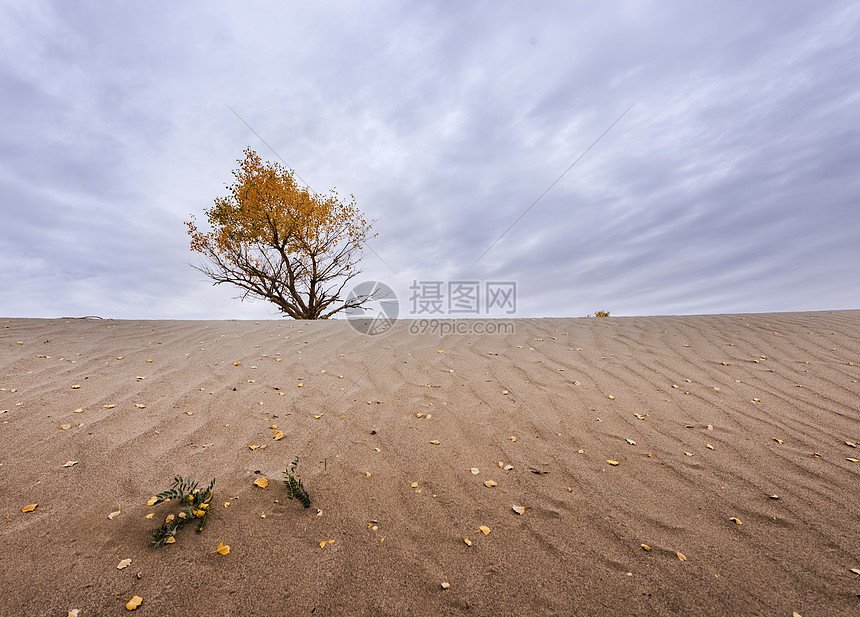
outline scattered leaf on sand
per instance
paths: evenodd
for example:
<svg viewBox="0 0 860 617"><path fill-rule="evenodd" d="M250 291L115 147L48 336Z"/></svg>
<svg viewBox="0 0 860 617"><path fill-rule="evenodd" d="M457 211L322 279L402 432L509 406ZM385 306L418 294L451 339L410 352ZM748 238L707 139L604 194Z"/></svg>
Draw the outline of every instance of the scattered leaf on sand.
<svg viewBox="0 0 860 617"><path fill-rule="evenodd" d="M126 609L130 611L134 610L140 606L143 601L142 597L135 595L132 599L128 601L126 605Z"/></svg>
<svg viewBox="0 0 860 617"><path fill-rule="evenodd" d="M610 465L613 466L617 466L619 465L619 461L610 459L609 458L606 462Z"/></svg>
<svg viewBox="0 0 860 617"><path fill-rule="evenodd" d="M434 445L438 445L441 443L437 440L432 440L431 439L430 444Z"/></svg>
<svg viewBox="0 0 860 617"><path fill-rule="evenodd" d="M80 609L72 609L68 611L67 617L79 617Z"/></svg>
<svg viewBox="0 0 860 617"><path fill-rule="evenodd" d="M79 463L77 462L79 461L71 461L71 460L69 461L62 466L65 467L71 467Z"/></svg>
<svg viewBox="0 0 860 617"><path fill-rule="evenodd" d="M114 404L107 404L102 406L105 409L111 409L116 407L116 405Z"/></svg>
<svg viewBox="0 0 860 617"><path fill-rule="evenodd" d="M444 582L442 582L441 585L442 589L449 589L450 587L450 583L446 581Z"/></svg>
<svg viewBox="0 0 860 617"><path fill-rule="evenodd" d="M612 395L608 395L608 399L613 400L615 400L615 397Z"/></svg>
<svg viewBox="0 0 860 617"><path fill-rule="evenodd" d="M778 444L782 444L783 442L783 440L778 438L773 438L773 441L777 442Z"/></svg>
<svg viewBox="0 0 860 617"><path fill-rule="evenodd" d="M714 446L710 444L706 444L706 448L711 450L715 450Z"/></svg>
<svg viewBox="0 0 860 617"><path fill-rule="evenodd" d="M335 542L336 541L332 539L330 540L324 540L319 543L320 548L323 548L328 544Z"/></svg>
<svg viewBox="0 0 860 617"><path fill-rule="evenodd" d="M151 506L155 505L158 501L158 497L154 496L150 498L146 503L147 506Z"/></svg>
<svg viewBox="0 0 860 617"><path fill-rule="evenodd" d="M417 488L419 487L419 483L417 482L412 482L410 486L413 488Z"/></svg>
<svg viewBox="0 0 860 617"><path fill-rule="evenodd" d="M509 437L509 440L513 441L511 442L516 442L517 440L518 439L514 436L510 436L512 437Z"/></svg>
<svg viewBox="0 0 860 617"><path fill-rule="evenodd" d="M367 472L365 473L366 477L372 477L372 473L371 472Z"/></svg>
<svg viewBox="0 0 860 617"><path fill-rule="evenodd" d="M70 386L73 389L80 389L81 386L78 384Z"/></svg>
<svg viewBox="0 0 860 617"><path fill-rule="evenodd" d="M496 482L492 480L488 480L484 482L484 485L489 488L492 488L497 486L497 482Z"/></svg>
<svg viewBox="0 0 860 617"><path fill-rule="evenodd" d="M176 538L173 536L172 536L165 540L165 544L171 544L176 542Z"/></svg>
<svg viewBox="0 0 860 617"><path fill-rule="evenodd" d="M165 523L169 523L173 521L175 518L176 517L172 514L168 514L165 519Z"/></svg>
<svg viewBox="0 0 860 617"><path fill-rule="evenodd" d="M324 415L322 414L315 414L314 417L315 419L319 419Z"/></svg>
<svg viewBox="0 0 860 617"><path fill-rule="evenodd" d="M472 546L472 541L470 540L471 539L467 537L463 539L464 543L468 546Z"/></svg>
<svg viewBox="0 0 860 617"><path fill-rule="evenodd" d="M121 514L121 510L120 510L110 513L108 516L109 519L112 520Z"/></svg>
<svg viewBox="0 0 860 617"><path fill-rule="evenodd" d="M485 535L489 535L490 534L492 530L488 527L482 524L479 528L481 532Z"/></svg>
<svg viewBox="0 0 860 617"><path fill-rule="evenodd" d="M38 504L31 504L21 508L21 512L24 513L31 512L35 510L38 506Z"/></svg>
<svg viewBox="0 0 860 617"><path fill-rule="evenodd" d="M239 361L233 363L234 366L240 366L241 364L241 362L237 362Z"/></svg>
<svg viewBox="0 0 860 617"><path fill-rule="evenodd" d="M260 446L256 444L249 444L247 447L252 450L252 451L257 449L261 447Z"/></svg>
<svg viewBox="0 0 860 617"><path fill-rule="evenodd" d="M142 403L136 403L135 406L137 408L142 409L146 408L146 405Z"/></svg>
<svg viewBox="0 0 860 617"><path fill-rule="evenodd" d="M147 514L145 518L149 519L153 518L155 513L153 512L148 514Z"/></svg>
<svg viewBox="0 0 860 617"><path fill-rule="evenodd" d="M219 545L215 552L216 552L222 555L227 555L230 551L230 547L229 545L225 545L223 542L219 542Z"/></svg>
<svg viewBox="0 0 860 617"><path fill-rule="evenodd" d="M856 568L853 568L849 570L860 578L860 569Z"/></svg>
<svg viewBox="0 0 860 617"><path fill-rule="evenodd" d="M71 425L67 424L64 424L59 427L62 430L67 430L71 428Z"/></svg>
<svg viewBox="0 0 860 617"><path fill-rule="evenodd" d="M677 556L680 561L685 561L687 560L686 556L681 553L676 551L676 554Z"/></svg>
<svg viewBox="0 0 860 617"><path fill-rule="evenodd" d="M651 547L649 545L645 544L641 544L640 547L642 549L645 551L651 551Z"/></svg>
<svg viewBox="0 0 860 617"><path fill-rule="evenodd" d="M525 512L526 508L522 506L514 505L512 507L513 511L517 513L519 515L523 515Z"/></svg>
<svg viewBox="0 0 860 617"><path fill-rule="evenodd" d="M846 458L847 461L854 463L860 462L860 460L859 460L855 458Z"/></svg>
<svg viewBox="0 0 860 617"><path fill-rule="evenodd" d="M478 468L471 468L470 471L473 475L476 475L480 473Z"/></svg>
<svg viewBox="0 0 860 617"><path fill-rule="evenodd" d="M117 568L118 569L123 569L127 567L132 563L132 559L123 559L118 563Z"/></svg>
<svg viewBox="0 0 860 617"><path fill-rule="evenodd" d="M624 440L629 444L632 445L636 445L636 442L633 440L628 438L628 439Z"/></svg>
<svg viewBox="0 0 860 617"><path fill-rule="evenodd" d="M254 483L255 486L262 488L266 488L269 484L269 483L268 479L264 478L258 478Z"/></svg>
<svg viewBox="0 0 860 617"><path fill-rule="evenodd" d="M275 440L279 440L281 439L285 436L283 432L279 430L275 430L274 433L274 438Z"/></svg>
<svg viewBox="0 0 860 617"><path fill-rule="evenodd" d="M75 413L82 413L84 412L83 408L79 408L72 411ZM78 610L77 608L76 610Z"/></svg>
<svg viewBox="0 0 860 617"><path fill-rule="evenodd" d="M792 617L802 617L802 615L796 612L793 612L792 615Z"/></svg>
<svg viewBox="0 0 860 617"><path fill-rule="evenodd" d="M739 519L735 517L731 517L729 520L733 522L737 525L742 525L742 523Z"/></svg>
<svg viewBox="0 0 860 617"><path fill-rule="evenodd" d="M513 469L514 468L512 465L508 464L503 467L503 468L505 471L509 471Z"/></svg>

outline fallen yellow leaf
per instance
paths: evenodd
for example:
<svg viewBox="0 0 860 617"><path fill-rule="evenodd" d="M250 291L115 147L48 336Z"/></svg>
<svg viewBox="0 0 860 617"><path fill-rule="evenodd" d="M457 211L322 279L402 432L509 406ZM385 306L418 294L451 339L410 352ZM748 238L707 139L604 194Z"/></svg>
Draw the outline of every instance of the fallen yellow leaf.
<svg viewBox="0 0 860 617"><path fill-rule="evenodd" d="M67 424L64 424L59 426L59 428L63 430L67 430L71 428L71 425Z"/></svg>
<svg viewBox="0 0 860 617"><path fill-rule="evenodd" d="M608 464L613 466L617 466L620 464L619 461L610 459L606 461Z"/></svg>
<svg viewBox="0 0 860 617"><path fill-rule="evenodd" d="M143 409L146 408L146 405L142 403L136 403L135 406L137 408Z"/></svg>
<svg viewBox="0 0 860 617"><path fill-rule="evenodd" d="M252 450L252 451L257 449L261 447L260 446L256 444L249 444L247 447Z"/></svg>
<svg viewBox="0 0 860 617"><path fill-rule="evenodd" d="M497 482L496 482L492 480L488 480L484 482L484 485L489 488L493 488L493 487L497 486Z"/></svg>
<svg viewBox="0 0 860 617"><path fill-rule="evenodd" d="M472 541L470 540L471 539L467 537L462 541L468 546L472 546Z"/></svg>
<svg viewBox="0 0 860 617"><path fill-rule="evenodd" d="M117 569L123 569L127 567L131 564L132 560L130 559L122 559L117 566Z"/></svg>
<svg viewBox="0 0 860 617"><path fill-rule="evenodd" d="M320 419L321 418L323 414L318 414L314 415L315 420L316 419Z"/></svg>
<svg viewBox="0 0 860 617"><path fill-rule="evenodd" d="M478 468L471 468L470 470L473 475L476 475L480 473Z"/></svg>
<svg viewBox="0 0 860 617"><path fill-rule="evenodd" d="M513 441L511 442L516 442L517 440L518 439L514 436L510 436L512 437L509 437L509 440Z"/></svg>
<svg viewBox="0 0 860 617"><path fill-rule="evenodd" d="M152 496L146 503L146 505L149 506L155 505L158 501L158 499L156 496Z"/></svg>
<svg viewBox="0 0 860 617"><path fill-rule="evenodd" d="M525 511L525 507L521 506L513 505L512 507L513 511L520 515L523 515Z"/></svg>
<svg viewBox="0 0 860 617"><path fill-rule="evenodd" d="M176 540L174 536L170 536L165 542L165 544L171 544L176 542Z"/></svg>
<svg viewBox="0 0 860 617"><path fill-rule="evenodd" d="M742 523L739 519L735 517L731 517L729 520L733 522L737 525L742 525Z"/></svg>
<svg viewBox="0 0 860 617"><path fill-rule="evenodd" d="M676 551L676 554L677 556L680 561L685 561L687 560L686 556L681 553Z"/></svg>
<svg viewBox="0 0 860 617"><path fill-rule="evenodd" d="M328 540L324 540L319 543L320 548L324 548L326 544L334 543L336 541L332 539Z"/></svg>
<svg viewBox="0 0 860 617"><path fill-rule="evenodd" d="M365 473L366 477L372 477L372 476L371 472L367 472Z"/></svg>
<svg viewBox="0 0 860 617"><path fill-rule="evenodd" d="M77 462L79 461L69 461L62 466L64 467L71 467L79 463Z"/></svg>
<svg viewBox="0 0 860 617"><path fill-rule="evenodd" d="M636 445L636 442L633 440L628 438L628 439L624 440L629 444L632 445Z"/></svg>
<svg viewBox="0 0 860 617"><path fill-rule="evenodd" d="M489 535L492 531L489 527L482 525L479 528L481 532L485 535Z"/></svg>
<svg viewBox="0 0 860 617"><path fill-rule="evenodd" d="M650 551L651 549L650 545L642 544L641 543L640 548L646 551Z"/></svg>
<svg viewBox="0 0 860 617"><path fill-rule="evenodd" d="M849 570L860 578L860 569L856 568L853 568Z"/></svg>
<svg viewBox="0 0 860 617"><path fill-rule="evenodd" d="M266 488L269 484L269 483L268 479L264 478L258 478L254 483L255 486L262 488Z"/></svg>
<svg viewBox="0 0 860 617"><path fill-rule="evenodd" d="M444 589L449 589L451 584L446 581L441 583L441 587ZM441 351L440 352L441 354Z"/></svg>
<svg viewBox="0 0 860 617"><path fill-rule="evenodd" d="M153 518L155 513L154 512L152 513L147 514L145 518L149 519Z"/></svg>
<svg viewBox="0 0 860 617"><path fill-rule="evenodd" d="M230 551L230 546L228 545L223 544L223 542L219 542L219 545L215 552L216 552L222 555L227 555Z"/></svg>
<svg viewBox="0 0 860 617"><path fill-rule="evenodd" d="M81 386L78 384L70 386L73 389L80 389Z"/></svg>
<svg viewBox="0 0 860 617"><path fill-rule="evenodd" d="M168 514L165 519L165 523L169 523L173 521L175 518L176 517L172 514Z"/></svg>
<svg viewBox="0 0 860 617"><path fill-rule="evenodd" d="M140 606L144 598L135 595L132 599L128 601L126 605L126 609L130 611L134 610Z"/></svg>
<svg viewBox="0 0 860 617"><path fill-rule="evenodd" d="M80 609L72 609L68 611L67 617L79 617L80 611Z"/></svg>
<svg viewBox="0 0 860 617"><path fill-rule="evenodd" d="M432 440L431 439L430 444L434 445L438 445L441 443L437 440Z"/></svg>
<svg viewBox="0 0 860 617"><path fill-rule="evenodd" d="M22 513L25 513L34 511L38 506L38 504L32 504L26 506L21 509Z"/></svg>
<svg viewBox="0 0 860 617"><path fill-rule="evenodd" d="M411 485L412 488L418 488L419 484L418 482L412 482Z"/></svg>
<svg viewBox="0 0 860 617"><path fill-rule="evenodd" d="M274 440L278 440L282 439L285 435L282 431L278 430L274 430Z"/></svg>
<svg viewBox="0 0 860 617"><path fill-rule="evenodd" d="M112 520L121 514L121 510L120 510L110 513L108 516L109 519Z"/></svg>

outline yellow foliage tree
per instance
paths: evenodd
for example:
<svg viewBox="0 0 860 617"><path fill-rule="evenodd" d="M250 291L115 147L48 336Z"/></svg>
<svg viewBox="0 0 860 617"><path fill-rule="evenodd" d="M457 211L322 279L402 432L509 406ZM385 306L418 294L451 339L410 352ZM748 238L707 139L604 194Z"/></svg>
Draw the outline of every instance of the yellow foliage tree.
<svg viewBox="0 0 860 617"><path fill-rule="evenodd" d="M344 309L357 308L375 298L360 296L344 301L341 297L347 283L360 273L358 262L371 225L358 209L352 196L349 201L340 199L334 190L324 196L297 184L294 172L276 163L263 162L256 152L248 147L234 172L235 182L228 186L229 195L216 198L213 207L203 210L211 230L201 232L194 217L185 222L191 239L191 251L202 253L208 262L194 267L218 284L231 283L244 290L239 298L256 297L272 301L282 313L297 319L325 319Z"/></svg>

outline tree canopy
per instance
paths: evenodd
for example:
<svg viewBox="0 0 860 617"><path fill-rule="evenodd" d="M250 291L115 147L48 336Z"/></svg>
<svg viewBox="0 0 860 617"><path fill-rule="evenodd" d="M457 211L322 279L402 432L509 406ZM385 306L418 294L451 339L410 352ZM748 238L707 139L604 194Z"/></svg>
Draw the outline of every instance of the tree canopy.
<svg viewBox="0 0 860 617"><path fill-rule="evenodd" d="M276 163L263 162L252 148L247 148L234 173L235 182L227 186L229 194L215 199L213 207L203 210L209 225L209 231L198 229L194 215L186 222L192 251L202 253L208 263L192 266L213 280L215 284L230 283L242 289L241 298L256 297L270 301L284 314L297 319L325 319L344 309L356 308L373 298L359 297L342 300L346 284L360 273L359 264L361 253L371 226L357 207L353 196L348 200L340 199L334 189L327 194L318 194L298 183L294 172Z"/></svg>

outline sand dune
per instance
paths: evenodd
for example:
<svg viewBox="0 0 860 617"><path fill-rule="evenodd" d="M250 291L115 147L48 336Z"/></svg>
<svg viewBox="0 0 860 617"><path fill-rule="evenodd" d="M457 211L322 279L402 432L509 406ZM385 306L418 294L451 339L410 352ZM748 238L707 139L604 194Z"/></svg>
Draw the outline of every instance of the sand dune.
<svg viewBox="0 0 860 617"><path fill-rule="evenodd" d="M64 615L77 607L81 617L126 613L124 598L143 597L140 615L412 615L860 615L860 517L860 437L860 310L808 313L677 317L513 320L514 334L414 336L403 321L387 336L362 336L345 322L218 322L0 319L0 479L2 615ZM187 524L172 545L150 548L150 534L173 504L144 505L176 475L218 480L207 527L199 535ZM287 499L281 476L294 456L313 503L309 510ZM232 548L227 556L213 553L221 541ZM252 485L261 476L272 482L265 490Z"/></svg>

